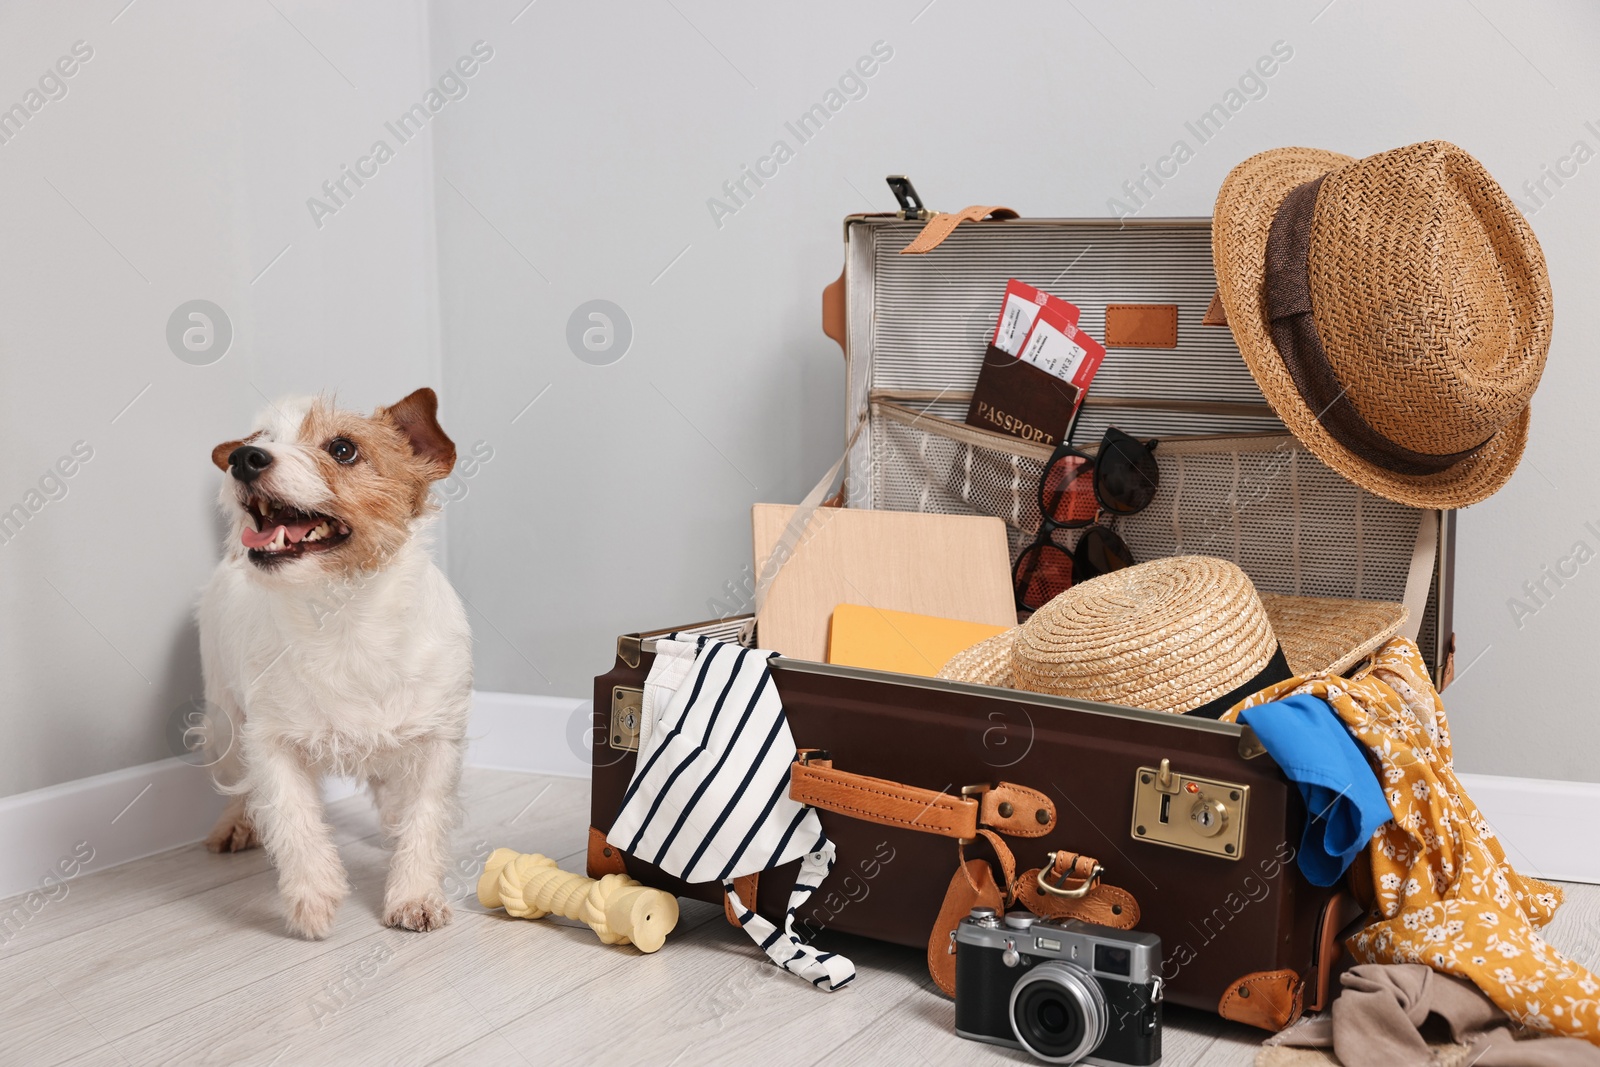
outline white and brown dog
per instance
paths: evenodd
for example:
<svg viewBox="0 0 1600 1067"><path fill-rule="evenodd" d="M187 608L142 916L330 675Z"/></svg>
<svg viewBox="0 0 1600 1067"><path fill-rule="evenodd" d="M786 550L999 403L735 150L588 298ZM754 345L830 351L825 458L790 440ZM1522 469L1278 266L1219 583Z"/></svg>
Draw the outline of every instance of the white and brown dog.
<svg viewBox="0 0 1600 1067"><path fill-rule="evenodd" d="M263 843L277 869L289 930L310 939L327 935L349 886L321 804L321 775L352 776L368 782L394 848L381 916L386 925L424 931L449 923L451 911L442 890L472 692L470 630L461 602L428 553L429 488L453 469L456 448L436 420L436 394L426 387L368 416L336 409L324 397L283 402L263 412L250 436L216 446L211 460L226 473L219 501L232 526L229 545L202 599L199 616L206 699L235 723L237 740L217 769L233 800L206 843L212 851L235 851Z"/></svg>

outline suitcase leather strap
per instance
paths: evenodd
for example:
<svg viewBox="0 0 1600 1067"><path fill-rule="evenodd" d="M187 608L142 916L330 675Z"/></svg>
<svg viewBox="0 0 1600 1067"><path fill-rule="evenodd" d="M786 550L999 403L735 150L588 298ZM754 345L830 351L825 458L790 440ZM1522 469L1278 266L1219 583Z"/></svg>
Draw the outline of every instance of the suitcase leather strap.
<svg viewBox="0 0 1600 1067"><path fill-rule="evenodd" d="M1103 869L1093 857L1061 851L1048 853L1045 864L1017 875L1015 857L1004 841L992 831L980 829L979 836L988 842L995 853L1003 876L1004 901L1007 906L1019 904L1041 918L1070 918L1127 930L1136 925L1140 917L1138 902L1127 890L1101 882ZM964 844L958 845L958 859L963 869L969 866Z"/></svg>
<svg viewBox="0 0 1600 1067"><path fill-rule="evenodd" d="M1020 879L1014 877L1015 862L1008 846L992 831L980 829L979 835L994 848L1007 882L1003 891L995 882L990 864L979 858L967 859L964 842L958 846L959 867L952 879L928 941L927 960L931 978L947 996L955 996L956 927L976 907L990 907L999 912L1017 902L1038 916L1050 919L1071 918L1122 929L1132 928L1140 918L1138 904L1127 891L1100 882L1101 865L1089 857L1062 852L1050 853L1044 866L1024 872Z"/></svg>
<svg viewBox="0 0 1600 1067"><path fill-rule="evenodd" d="M791 767L791 798L816 808L869 822L953 838L958 842L958 866L929 939L928 960L931 975L943 991L953 994L955 928L975 905L1003 908L1018 903L1043 918L1071 918L1122 929L1135 927L1141 915L1136 899L1126 890L1102 882L1100 864L1092 857L1061 851L1048 853L1044 864L1017 875L1014 854L1001 836L1039 837L1056 827L1055 805L1043 793L1012 783L966 787L958 795L838 770L822 750L804 749ZM981 858L968 859L965 848L981 838L994 851L1004 882L996 885L990 864Z"/></svg>
<svg viewBox="0 0 1600 1067"><path fill-rule="evenodd" d="M1023 872L1014 884L1016 901L1036 915L1046 918L1072 918L1120 929L1130 929L1137 925L1140 917L1140 908L1135 898L1127 890L1099 881L1100 865L1092 858L1064 852L1048 854L1045 866Z"/></svg>
<svg viewBox="0 0 1600 1067"><path fill-rule="evenodd" d="M982 859L965 860L953 876L931 934L927 950L927 962L931 978L947 996L954 997L956 961L954 939L957 924L976 907L989 907L1000 913L1005 906L1001 891L995 883L990 865Z"/></svg>
<svg viewBox="0 0 1600 1067"><path fill-rule="evenodd" d="M942 243L962 221L976 222L988 217L998 220L1014 219L1020 217L1014 210L999 206L972 205L957 213L936 213L928 220L923 229L913 241L901 250L899 254L922 254L930 251Z"/></svg>
<svg viewBox="0 0 1600 1067"><path fill-rule="evenodd" d="M792 767L790 794L793 800L824 810L875 823L920 831L971 842L983 827L1016 837L1040 837L1056 827L1055 804L1042 792L1008 782L962 788L960 793L930 790L834 769L832 761L814 750L804 750Z"/></svg>

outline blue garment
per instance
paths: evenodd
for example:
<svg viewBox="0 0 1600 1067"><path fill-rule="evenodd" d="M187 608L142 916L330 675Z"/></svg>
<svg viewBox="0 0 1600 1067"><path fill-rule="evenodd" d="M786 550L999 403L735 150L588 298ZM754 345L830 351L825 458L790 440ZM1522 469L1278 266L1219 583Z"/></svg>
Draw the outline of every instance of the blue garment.
<svg viewBox="0 0 1600 1067"><path fill-rule="evenodd" d="M1299 788L1307 809L1307 820L1298 855L1299 867L1312 884L1325 887L1335 884L1375 833L1392 818L1388 802L1363 749L1326 701L1306 693L1245 709L1237 720L1250 726L1272 758Z"/></svg>

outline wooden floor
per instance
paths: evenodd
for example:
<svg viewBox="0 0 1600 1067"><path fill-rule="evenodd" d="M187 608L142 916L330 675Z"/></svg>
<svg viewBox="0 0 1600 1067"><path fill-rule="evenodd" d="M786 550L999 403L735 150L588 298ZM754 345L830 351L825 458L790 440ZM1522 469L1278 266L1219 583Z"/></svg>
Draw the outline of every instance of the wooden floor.
<svg viewBox="0 0 1600 1067"><path fill-rule="evenodd" d="M1015 1064L1033 1062L1021 1054L956 1038L949 1003L931 986L921 953L857 939L833 939L858 964L858 981L836 995L821 994L777 970L713 907L685 901L680 925L657 955L601 945L587 928L510 919L481 909L473 892L483 855L500 845L557 856L568 869L582 869L589 787L582 781L474 769L465 780L468 817L457 837L456 921L445 929L422 935L382 928L377 918L386 859L367 798L340 800L329 812L355 889L328 940L312 943L287 937L277 911L274 874L261 851L213 857L196 844L72 881L66 897L47 904L0 952L0 1063L7 1065L331 1064L604 1065L798 1064L873 1065ZM1168 1008L1164 1065L1250 1064L1262 1034L1201 1013ZM1597 962L1600 888L1581 886L1550 930L1550 941Z"/></svg>

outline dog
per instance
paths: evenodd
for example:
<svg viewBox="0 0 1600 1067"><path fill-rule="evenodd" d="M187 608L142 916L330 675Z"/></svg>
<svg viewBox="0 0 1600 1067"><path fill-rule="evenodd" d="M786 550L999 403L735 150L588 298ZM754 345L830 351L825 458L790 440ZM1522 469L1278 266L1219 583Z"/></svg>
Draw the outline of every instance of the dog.
<svg viewBox="0 0 1600 1067"><path fill-rule="evenodd" d="M231 531L227 548L203 595L198 612L206 700L234 724L234 742L216 765L218 784L231 800L205 844L215 853L264 846L278 873L288 931L311 940L328 935L349 886L321 804L321 775L351 776L368 783L393 851L381 914L384 925L423 932L448 924L452 912L442 888L457 800L472 687L471 634L462 602L429 556L430 486L453 469L456 447L438 424L436 393L424 387L368 416L337 409L326 397L288 400L263 410L249 436L215 446L211 461L225 473L218 502Z"/></svg>

